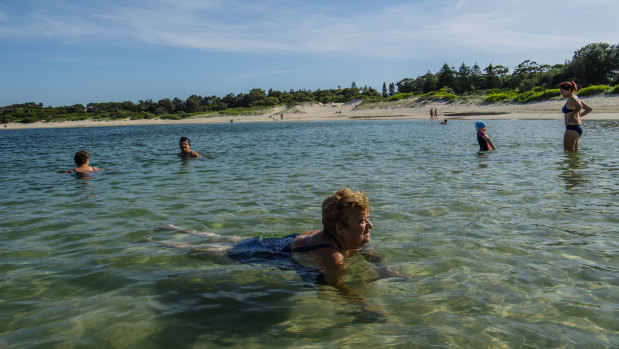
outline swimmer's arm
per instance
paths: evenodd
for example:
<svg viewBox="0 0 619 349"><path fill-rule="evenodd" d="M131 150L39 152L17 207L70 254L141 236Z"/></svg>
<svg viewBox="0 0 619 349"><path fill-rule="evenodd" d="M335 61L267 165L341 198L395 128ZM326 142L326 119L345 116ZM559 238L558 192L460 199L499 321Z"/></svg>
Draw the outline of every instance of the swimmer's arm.
<svg viewBox="0 0 619 349"><path fill-rule="evenodd" d="M572 113L572 115L579 112L582 108L582 101L579 100L579 99L572 95L569 99L567 103L569 108L574 110L570 113Z"/></svg>
<svg viewBox="0 0 619 349"><path fill-rule="evenodd" d="M372 303L359 294L349 285L344 280L344 276L348 268L347 264L343 260L343 256L340 254L342 262L329 266L323 270L323 274L327 283L337 289L339 293L345 296L355 304L360 305L364 312L373 317L383 317L387 315L384 309L380 305Z"/></svg>
<svg viewBox="0 0 619 349"><path fill-rule="evenodd" d="M582 112L580 116L582 117L591 112L592 110L592 108L584 102L581 101L584 111L585 112Z"/></svg>
<svg viewBox="0 0 619 349"><path fill-rule="evenodd" d="M176 242L168 241L156 241L154 240L149 236L141 240L135 242L140 243L150 243L152 242L157 244L161 246L179 249L184 250L191 250L195 248L196 247L189 244Z"/></svg>
<svg viewBox="0 0 619 349"><path fill-rule="evenodd" d="M493 144L492 140L488 137L486 137L489 145L491 146L493 150L496 150L496 146Z"/></svg>
<svg viewBox="0 0 619 349"><path fill-rule="evenodd" d="M393 270L383 263L383 256L370 245L365 245L361 250L362 256L369 262L374 264L379 275L378 278L398 277L407 278L398 272Z"/></svg>
<svg viewBox="0 0 619 349"><path fill-rule="evenodd" d="M369 262L374 263L382 263L383 259L383 256L376 250L370 245L364 245L361 250L361 253L364 258Z"/></svg>
<svg viewBox="0 0 619 349"><path fill-rule="evenodd" d="M489 137L484 134L482 137L490 146L493 149L491 150L496 150L496 148L492 141Z"/></svg>

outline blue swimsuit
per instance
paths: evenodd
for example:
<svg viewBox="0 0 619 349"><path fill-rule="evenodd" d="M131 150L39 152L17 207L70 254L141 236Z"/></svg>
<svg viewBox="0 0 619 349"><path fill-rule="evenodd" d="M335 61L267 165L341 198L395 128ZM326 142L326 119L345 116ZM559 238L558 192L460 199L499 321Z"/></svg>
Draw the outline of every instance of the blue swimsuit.
<svg viewBox="0 0 619 349"><path fill-rule="evenodd" d="M562 111L564 114L569 112L573 112L574 110L575 109L571 109L567 107L567 101L566 104L563 106Z"/></svg>
<svg viewBox="0 0 619 349"><path fill-rule="evenodd" d="M581 137L584 131L584 128L582 124L578 124L580 125L566 125L566 130L570 130L575 131L579 133L579 137L580 135ZM564 114L569 112L573 112L574 110L567 107L567 101L566 104L563 106L562 111Z"/></svg>
<svg viewBox="0 0 619 349"><path fill-rule="evenodd" d="M272 265L283 270L292 270L296 271L304 282L319 284L326 284L324 276L318 269L301 265L292 258L292 252L307 252L325 247L339 248L326 243L290 249L293 241L300 234L293 234L278 238L261 238L257 236L243 241L235 245L228 253L228 257L241 263L246 264L261 264Z"/></svg>

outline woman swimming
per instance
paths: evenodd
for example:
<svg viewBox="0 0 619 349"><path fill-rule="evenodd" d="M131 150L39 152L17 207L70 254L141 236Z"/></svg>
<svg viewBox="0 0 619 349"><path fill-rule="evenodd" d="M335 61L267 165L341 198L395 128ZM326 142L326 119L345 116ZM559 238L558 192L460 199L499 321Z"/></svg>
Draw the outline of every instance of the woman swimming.
<svg viewBox="0 0 619 349"><path fill-rule="evenodd" d="M381 316L385 314L381 307L366 300L343 280L348 268L347 259L358 253L376 266L379 277L403 276L392 271L382 263L383 257L368 245L370 241L370 230L374 227L369 218L369 199L364 193L346 188L337 191L325 199L322 204L322 218L323 228L319 230L312 230L299 234L293 234L278 238L245 238L233 236L222 236L213 233L190 231L169 224L164 229L202 236L209 242L225 244L212 246L210 251L224 253L230 258L242 263L253 264L270 264L282 269L293 269L307 282L330 285L362 307L366 311ZM157 240L160 245L183 248L191 248L190 245ZM143 242L153 242L152 238L148 237Z"/></svg>

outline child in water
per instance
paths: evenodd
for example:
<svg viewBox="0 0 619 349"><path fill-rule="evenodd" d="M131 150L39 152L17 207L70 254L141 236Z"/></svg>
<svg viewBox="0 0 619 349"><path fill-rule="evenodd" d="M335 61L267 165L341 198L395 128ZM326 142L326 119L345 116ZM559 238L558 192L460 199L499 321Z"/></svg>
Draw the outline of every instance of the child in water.
<svg viewBox="0 0 619 349"><path fill-rule="evenodd" d="M180 142L179 140L180 152L177 157L180 157L184 159L201 157L203 156L199 154L193 150L190 149L190 140L186 137L181 137Z"/></svg>
<svg viewBox="0 0 619 349"><path fill-rule="evenodd" d="M486 124L483 122L479 121L475 123L475 127L477 131L477 139L480 146L480 151L483 151L496 150L496 148L493 143L491 139L487 136L485 132L486 130Z"/></svg>

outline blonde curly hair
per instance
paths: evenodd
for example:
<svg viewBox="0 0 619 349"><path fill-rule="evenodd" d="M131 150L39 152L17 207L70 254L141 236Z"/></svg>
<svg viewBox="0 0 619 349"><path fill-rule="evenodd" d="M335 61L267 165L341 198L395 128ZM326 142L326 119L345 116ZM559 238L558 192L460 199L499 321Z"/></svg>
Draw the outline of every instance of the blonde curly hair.
<svg viewBox="0 0 619 349"><path fill-rule="evenodd" d="M341 224L347 226L349 211L353 208L358 208L365 212L369 213L370 209L370 201L364 192L358 191L353 192L350 188L344 188L333 193L322 202L322 221L325 232L332 234L335 233L337 224Z"/></svg>

